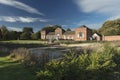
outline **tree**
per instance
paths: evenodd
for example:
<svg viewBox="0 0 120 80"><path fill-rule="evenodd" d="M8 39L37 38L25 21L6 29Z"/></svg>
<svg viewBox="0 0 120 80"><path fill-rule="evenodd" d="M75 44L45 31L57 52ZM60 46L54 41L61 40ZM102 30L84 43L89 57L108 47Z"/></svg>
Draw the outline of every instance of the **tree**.
<svg viewBox="0 0 120 80"><path fill-rule="evenodd" d="M71 31L71 29L69 28L65 31Z"/></svg>
<svg viewBox="0 0 120 80"><path fill-rule="evenodd" d="M23 33L26 32L32 34L33 32L33 28L29 27L24 27L23 29Z"/></svg>
<svg viewBox="0 0 120 80"><path fill-rule="evenodd" d="M9 31L7 37L8 40L17 40L19 36L18 35L17 31Z"/></svg>
<svg viewBox="0 0 120 80"><path fill-rule="evenodd" d="M40 31L39 31L35 33L34 32L31 36L31 39L35 40L40 39Z"/></svg>
<svg viewBox="0 0 120 80"><path fill-rule="evenodd" d="M94 29L92 29L92 33L98 33L98 30Z"/></svg>
<svg viewBox="0 0 120 80"><path fill-rule="evenodd" d="M20 35L20 39L25 40L30 40L31 38L31 34L27 32L25 32Z"/></svg>
<svg viewBox="0 0 120 80"><path fill-rule="evenodd" d="M23 30L22 34L20 35L20 39L27 40L31 39L31 35L33 32L33 28L29 27L24 27Z"/></svg>
<svg viewBox="0 0 120 80"><path fill-rule="evenodd" d="M48 33L49 32L54 32L56 28L63 28L61 26L57 25L49 26L49 25L45 27L40 30L44 30Z"/></svg>
<svg viewBox="0 0 120 80"><path fill-rule="evenodd" d="M112 35L120 35L120 19L115 19L117 20L110 20L105 22L99 30L99 34L100 33L103 35L109 35L107 36Z"/></svg>
<svg viewBox="0 0 120 80"><path fill-rule="evenodd" d="M0 29L1 29L1 31L2 39L5 40L7 39L8 29L7 30L6 26L3 25Z"/></svg>

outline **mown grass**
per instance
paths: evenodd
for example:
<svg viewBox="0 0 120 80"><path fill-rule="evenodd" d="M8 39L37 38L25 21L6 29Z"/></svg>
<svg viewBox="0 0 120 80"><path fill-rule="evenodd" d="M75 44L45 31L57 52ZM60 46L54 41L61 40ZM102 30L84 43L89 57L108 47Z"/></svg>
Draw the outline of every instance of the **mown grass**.
<svg viewBox="0 0 120 80"><path fill-rule="evenodd" d="M46 41L36 40L8 40L4 41L0 41L0 42L5 43L12 43L25 44L35 44L46 43Z"/></svg>
<svg viewBox="0 0 120 80"><path fill-rule="evenodd" d="M11 40L9 41L0 41L0 46L1 46L11 49L20 48L18 47L30 48L43 47L49 46L48 45L45 41L31 40Z"/></svg>
<svg viewBox="0 0 120 80"><path fill-rule="evenodd" d="M8 58L4 57L0 57L0 80L35 80L35 68L31 67L30 68L28 67L26 68L21 64L17 62L10 61Z"/></svg>

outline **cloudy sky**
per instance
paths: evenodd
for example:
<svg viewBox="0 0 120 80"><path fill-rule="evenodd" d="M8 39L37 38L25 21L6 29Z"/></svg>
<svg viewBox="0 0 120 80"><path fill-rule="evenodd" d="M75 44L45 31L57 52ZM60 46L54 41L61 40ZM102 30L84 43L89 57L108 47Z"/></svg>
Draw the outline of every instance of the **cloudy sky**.
<svg viewBox="0 0 120 80"><path fill-rule="evenodd" d="M23 27L33 27L34 30L37 31L44 27L48 25L56 25L54 24L62 25L63 28L71 28L73 29L82 25L85 25L91 28L95 28L96 29L100 28L104 21L105 22L107 20L113 20L119 18L120 18L120 0L0 0L0 25L4 25L8 27L8 29L17 30L17 31L22 30Z"/></svg>

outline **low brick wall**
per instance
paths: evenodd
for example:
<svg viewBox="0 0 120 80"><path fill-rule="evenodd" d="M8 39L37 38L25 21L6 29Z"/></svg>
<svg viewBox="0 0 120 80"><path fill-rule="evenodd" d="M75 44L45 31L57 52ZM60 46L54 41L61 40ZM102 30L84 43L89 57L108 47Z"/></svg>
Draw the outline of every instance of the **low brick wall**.
<svg viewBox="0 0 120 80"><path fill-rule="evenodd" d="M120 35L116 35L118 36L103 36L102 39L104 41L120 41Z"/></svg>

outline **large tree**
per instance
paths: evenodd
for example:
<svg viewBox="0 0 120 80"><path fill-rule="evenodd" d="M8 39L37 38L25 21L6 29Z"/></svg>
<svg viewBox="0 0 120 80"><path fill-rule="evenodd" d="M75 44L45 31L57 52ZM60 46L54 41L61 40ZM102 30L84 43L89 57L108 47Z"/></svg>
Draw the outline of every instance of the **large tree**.
<svg viewBox="0 0 120 80"><path fill-rule="evenodd" d="M16 31L9 31L7 37L8 40L17 40L19 36L18 37L18 32Z"/></svg>
<svg viewBox="0 0 120 80"><path fill-rule="evenodd" d="M23 34L24 32L31 33L32 35L33 31L33 28L29 27L24 27L23 30Z"/></svg>
<svg viewBox="0 0 120 80"><path fill-rule="evenodd" d="M21 34L20 37L21 40L30 40L31 38L31 34L26 32L25 32Z"/></svg>
<svg viewBox="0 0 120 80"><path fill-rule="evenodd" d="M24 27L23 30L22 34L20 35L20 39L26 40L30 40L31 39L31 35L33 32L33 28L29 27Z"/></svg>
<svg viewBox="0 0 120 80"><path fill-rule="evenodd" d="M2 39L5 40L7 39L8 29L7 30L6 26L2 25L1 29L0 27L1 31Z"/></svg>
<svg viewBox="0 0 120 80"><path fill-rule="evenodd" d="M66 31L71 31L70 27L69 29L68 27Z"/></svg>
<svg viewBox="0 0 120 80"><path fill-rule="evenodd" d="M115 19L117 20L110 20L105 22L99 30L99 34L100 33L103 35L120 35L120 19Z"/></svg>
<svg viewBox="0 0 120 80"><path fill-rule="evenodd" d="M45 27L40 30L45 30L47 32L54 32L56 28L62 28L62 27L58 25L55 25L51 26L49 25Z"/></svg>
<svg viewBox="0 0 120 80"><path fill-rule="evenodd" d="M39 31L35 33L34 32L31 36L31 39L36 40L40 39L40 31Z"/></svg>

